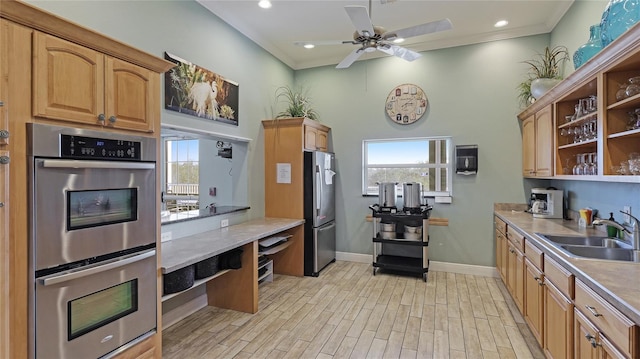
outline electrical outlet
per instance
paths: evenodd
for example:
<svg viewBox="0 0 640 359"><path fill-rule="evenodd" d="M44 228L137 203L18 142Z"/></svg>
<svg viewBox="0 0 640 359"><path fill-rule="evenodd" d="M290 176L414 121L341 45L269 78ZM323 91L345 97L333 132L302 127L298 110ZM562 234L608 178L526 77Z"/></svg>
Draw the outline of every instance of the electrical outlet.
<svg viewBox="0 0 640 359"><path fill-rule="evenodd" d="M161 242L169 241L172 240L172 232L162 232L161 235Z"/></svg>
<svg viewBox="0 0 640 359"><path fill-rule="evenodd" d="M631 219L629 215L623 214L623 222L626 223L631 223ZM624 206L623 209L623 211L629 214L633 214L631 212L631 206Z"/></svg>
<svg viewBox="0 0 640 359"><path fill-rule="evenodd" d="M223 227L227 227L229 224L229 220L227 219L222 219L220 223L220 226Z"/></svg>

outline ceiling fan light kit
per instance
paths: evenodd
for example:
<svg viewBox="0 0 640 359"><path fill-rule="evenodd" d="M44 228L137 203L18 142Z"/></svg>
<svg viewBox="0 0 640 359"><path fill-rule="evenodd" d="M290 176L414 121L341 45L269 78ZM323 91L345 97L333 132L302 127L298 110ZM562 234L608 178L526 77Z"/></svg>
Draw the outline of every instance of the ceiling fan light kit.
<svg viewBox="0 0 640 359"><path fill-rule="evenodd" d="M344 58L335 68L347 68L354 62L364 53L370 53L377 50L403 59L407 61L413 61L420 57L420 54L407 48L396 45L396 43L402 42L407 38L448 30L453 27L450 19L445 19L431 22L393 31L387 31L383 26L373 25L370 15L371 5L371 0L369 2L369 12L365 6L345 6L345 10L356 30L353 36L353 40L342 41L341 44L351 44L359 46ZM310 48L305 45L312 43L311 41L298 41L293 44ZM327 44L336 44L336 42L328 41L314 42L316 45ZM395 1L396 0L380 0L382 4Z"/></svg>

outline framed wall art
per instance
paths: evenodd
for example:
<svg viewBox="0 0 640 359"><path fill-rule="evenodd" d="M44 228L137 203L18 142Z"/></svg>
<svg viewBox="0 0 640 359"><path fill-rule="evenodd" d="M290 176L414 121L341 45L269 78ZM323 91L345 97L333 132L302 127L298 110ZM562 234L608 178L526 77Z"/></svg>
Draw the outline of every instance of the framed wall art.
<svg viewBox="0 0 640 359"><path fill-rule="evenodd" d="M229 80L216 73L189 62L169 53L165 52L165 58L177 65L165 73L165 108L174 111L205 119L219 121L237 126L239 118L238 108L239 98L239 84Z"/></svg>

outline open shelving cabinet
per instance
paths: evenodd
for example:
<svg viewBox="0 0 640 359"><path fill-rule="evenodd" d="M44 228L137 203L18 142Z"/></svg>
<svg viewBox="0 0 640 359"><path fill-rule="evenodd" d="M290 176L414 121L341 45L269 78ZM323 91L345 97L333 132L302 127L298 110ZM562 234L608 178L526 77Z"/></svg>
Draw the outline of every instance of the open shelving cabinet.
<svg viewBox="0 0 640 359"><path fill-rule="evenodd" d="M625 182L640 183L640 175L622 175L616 172L614 167L629 159L629 155L635 152L640 153L640 129L626 130L629 119L629 112L640 108L640 94L621 100L616 99L616 93L630 77L640 76L640 24L637 24L622 35L517 116L522 121L539 112L549 105L553 106L553 151L554 171L548 178L590 181ZM594 139L573 143L569 136L560 135L565 130L595 118L598 133ZM596 153L597 173L592 175L573 175L570 170L576 162L576 155L584 153ZM575 107L579 100L591 96L597 96L597 110L587 115L582 116L566 124L565 117L575 113ZM522 151L531 151L524 142Z"/></svg>

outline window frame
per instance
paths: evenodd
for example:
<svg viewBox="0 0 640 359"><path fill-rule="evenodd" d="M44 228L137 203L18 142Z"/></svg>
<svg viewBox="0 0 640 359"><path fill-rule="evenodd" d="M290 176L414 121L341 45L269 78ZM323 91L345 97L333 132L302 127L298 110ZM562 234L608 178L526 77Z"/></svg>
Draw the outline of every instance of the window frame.
<svg viewBox="0 0 640 359"><path fill-rule="evenodd" d="M453 136L427 136L425 137L397 138L381 139L366 139L362 141L362 177L361 190L363 196L377 196L379 195L377 186L374 190L369 190L367 185L368 179L368 170L372 168L416 168L435 169L436 173L435 178L440 178L440 172L443 168L447 170L446 183L448 190L432 191L423 191L423 197L453 197L453 186L452 188L454 170L453 145ZM446 141L446 163L441 163L441 146L436 146L436 153L434 157L438 163L428 164L394 164L372 165L368 165L368 144L373 143L395 142L416 141L442 141ZM436 183L436 189L441 188L441 184L439 180ZM398 190L398 194L403 196L401 186Z"/></svg>
<svg viewBox="0 0 640 359"><path fill-rule="evenodd" d="M162 137L163 154L162 159L163 163L162 170L162 187L163 197L162 210L169 210L176 213L182 212L185 210L199 210L201 205L199 200L200 194L200 179L198 173L198 182L195 183L198 193L180 194L171 193L168 191L170 182L169 180L172 164L176 164L177 169L180 163L189 163L197 165L199 174L200 158L200 138L177 138L172 136ZM192 160L182 161L178 160L170 161L170 156L168 152L171 151L169 142L177 143L183 141L196 141L196 150L198 157L197 161ZM176 201L175 208L168 209L167 205L169 201ZM170 183L173 185L195 185L192 183L181 183ZM177 203L184 201L181 205ZM181 156L177 154L178 159ZM187 203L193 203L192 205Z"/></svg>

